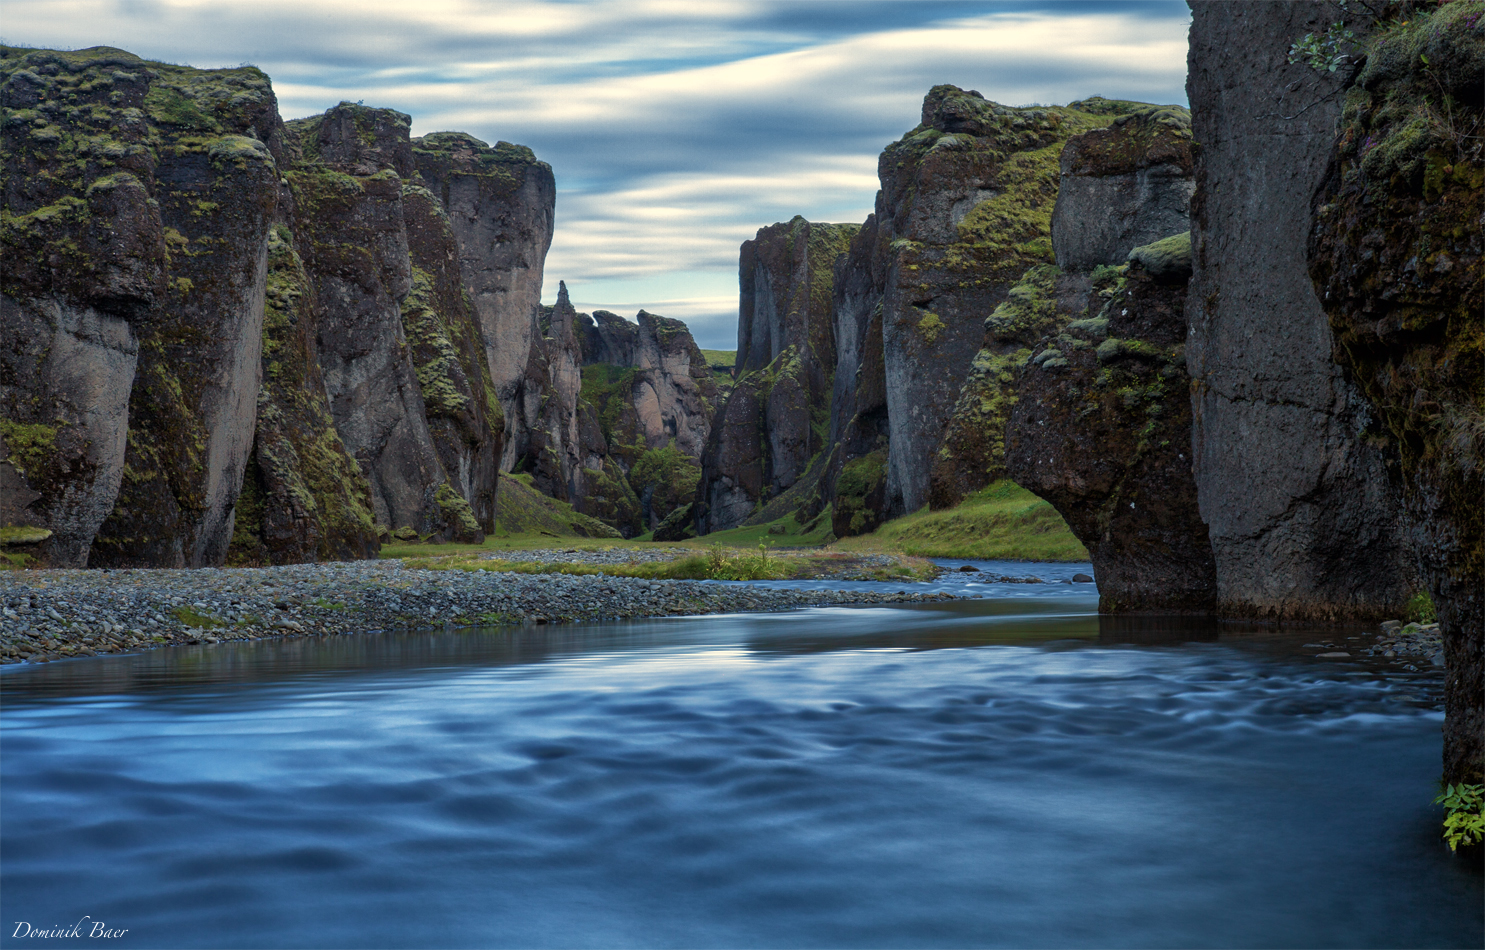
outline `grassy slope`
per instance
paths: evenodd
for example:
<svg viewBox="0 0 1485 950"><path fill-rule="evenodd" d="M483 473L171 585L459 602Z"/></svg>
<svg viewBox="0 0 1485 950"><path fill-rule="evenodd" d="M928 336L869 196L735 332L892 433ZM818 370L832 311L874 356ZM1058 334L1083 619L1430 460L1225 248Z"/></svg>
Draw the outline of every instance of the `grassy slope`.
<svg viewBox="0 0 1485 950"><path fill-rule="evenodd" d="M844 551L881 551L929 557L1055 561L1087 561L1088 553L1050 504L1012 482L1001 479L965 499L958 507L941 511L924 510L883 524L874 534L838 540L832 547Z"/></svg>
<svg viewBox="0 0 1485 950"><path fill-rule="evenodd" d="M731 369L735 364L736 350L724 350L702 349L701 353L709 366L721 366Z"/></svg>
<svg viewBox="0 0 1485 950"><path fill-rule="evenodd" d="M1088 554L1050 504L1011 482L999 481L971 496L954 509L935 512L925 510L887 523L873 534L839 540L829 545L832 551L847 553L884 553L928 557L1062 561L1087 561ZM531 550L556 546L581 549L649 548L648 536L628 541L615 537L585 537L576 532L591 529L593 521L572 511L570 506L541 495L526 485L522 476L502 476L497 533L480 545L389 544L382 547L382 557L425 557L464 553ZM822 546L831 528L828 511L813 531L805 533L790 514L768 524L737 528L668 546L701 550L717 544L733 549L754 550L763 541L776 548ZM769 534L770 525L783 529L783 534Z"/></svg>

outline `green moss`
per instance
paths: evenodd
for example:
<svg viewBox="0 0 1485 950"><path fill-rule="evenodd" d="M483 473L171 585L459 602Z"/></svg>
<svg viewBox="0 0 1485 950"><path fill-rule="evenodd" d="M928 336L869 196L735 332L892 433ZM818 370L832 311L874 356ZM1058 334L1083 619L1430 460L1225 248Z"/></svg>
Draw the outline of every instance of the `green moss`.
<svg viewBox="0 0 1485 950"><path fill-rule="evenodd" d="M144 100L144 111L157 122L186 129L206 131L220 131L220 124L200 109L194 99L173 86L158 82L152 85Z"/></svg>
<svg viewBox="0 0 1485 950"><path fill-rule="evenodd" d="M197 629L210 629L225 626L224 622L203 614L188 606L182 606L172 610L171 614L182 624Z"/></svg>
<svg viewBox="0 0 1485 950"><path fill-rule="evenodd" d="M844 465L836 483L836 496L833 506L833 519L837 534L843 537L868 531L876 526L876 508L869 503L870 497L879 490L886 477L886 450L878 450L864 456L851 460Z"/></svg>
<svg viewBox="0 0 1485 950"><path fill-rule="evenodd" d="M60 425L24 424L0 418L0 435L4 438L10 462L17 471L24 475L28 473L39 474L54 457L56 448L56 439Z"/></svg>
<svg viewBox="0 0 1485 950"><path fill-rule="evenodd" d="M52 530L31 526L0 526L0 545L35 544L45 540L53 534Z"/></svg>
<svg viewBox="0 0 1485 950"><path fill-rule="evenodd" d="M435 499L445 524L458 525L461 534L470 535L480 535L481 528L467 500L447 482L443 482L435 491Z"/></svg>

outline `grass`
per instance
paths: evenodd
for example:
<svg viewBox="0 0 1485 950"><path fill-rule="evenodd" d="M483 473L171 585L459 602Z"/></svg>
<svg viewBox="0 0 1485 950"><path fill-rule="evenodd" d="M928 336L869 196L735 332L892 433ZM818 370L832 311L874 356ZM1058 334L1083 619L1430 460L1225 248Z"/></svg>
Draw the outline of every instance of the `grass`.
<svg viewBox="0 0 1485 950"><path fill-rule="evenodd" d="M668 561L631 562L620 564L552 563L521 561L518 555L507 558L486 558L463 553L447 554L440 552L405 558L404 564L408 569L511 572L525 574L599 575L672 580L803 580L849 572L880 580L926 581L937 575L941 569L922 558L899 558L891 565L866 565L857 557L836 552L775 553L765 544L745 549L713 542L701 550L694 549Z"/></svg>
<svg viewBox="0 0 1485 950"><path fill-rule="evenodd" d="M1084 561L1090 556L1050 504L1012 482L1002 479L972 495L955 508L941 511L924 510L884 524L875 533L833 541L828 509L805 530L790 514L768 523L731 529L667 546L701 552L713 545L753 551L761 541L775 548L823 548L825 554L843 555L874 553L922 558L1000 559L1038 561ZM635 539L585 537L541 531L496 533L480 545L442 544L386 544L382 549L381 557L419 559L519 551L558 547L578 550L653 549L648 534ZM520 563L518 556L504 559L503 563ZM660 576L626 571L626 576ZM529 494L544 498L528 488ZM502 491L512 482L503 482Z"/></svg>
<svg viewBox="0 0 1485 950"><path fill-rule="evenodd" d="M701 349L701 353L709 366L731 368L735 365L736 355L736 350L723 350Z"/></svg>
<svg viewBox="0 0 1485 950"><path fill-rule="evenodd" d="M938 511L923 510L883 524L875 533L836 541L831 547L837 551L898 553L921 557L1050 561L1082 561L1090 558L1086 549L1075 537L1055 509L1047 502L1008 480L1000 480L970 496L955 508Z"/></svg>

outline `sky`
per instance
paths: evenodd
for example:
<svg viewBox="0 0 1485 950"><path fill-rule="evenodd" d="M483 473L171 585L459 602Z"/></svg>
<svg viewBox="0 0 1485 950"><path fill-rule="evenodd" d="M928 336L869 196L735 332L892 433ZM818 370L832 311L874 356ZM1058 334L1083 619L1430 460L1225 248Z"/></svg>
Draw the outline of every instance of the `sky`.
<svg viewBox="0 0 1485 950"><path fill-rule="evenodd" d="M1189 9L1182 0L853 0L770 2L755 0L502 0L5 0L0 34L6 42L53 48L119 47L149 59L209 68L251 63L269 73L285 119L317 114L345 99L409 113L415 135L450 129L526 145L553 167L558 188L554 242L546 262L543 300L551 303L563 279L578 310L606 309L631 318L639 308L686 320L702 348L731 349L736 345L738 248L760 228L801 214L812 221L861 222L873 208L880 150L917 124L923 96L933 84L952 83L1008 105L1059 104L1092 95L1183 105Z"/></svg>

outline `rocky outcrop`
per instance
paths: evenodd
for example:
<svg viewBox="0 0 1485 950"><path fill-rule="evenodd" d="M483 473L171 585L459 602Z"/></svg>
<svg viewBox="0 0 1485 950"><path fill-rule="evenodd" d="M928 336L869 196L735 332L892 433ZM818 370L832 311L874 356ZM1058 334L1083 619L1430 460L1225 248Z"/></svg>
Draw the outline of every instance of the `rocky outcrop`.
<svg viewBox="0 0 1485 950"><path fill-rule="evenodd" d="M1230 616L1315 619L1397 615L1411 585L1397 499L1372 411L1332 358L1334 339L1305 264L1312 198L1325 173L1326 160L1341 109L1337 93L1343 73L1321 73L1287 61L1290 45L1308 32L1323 32L1334 14L1319 5L1272 2L1213 2L1193 5L1188 82L1194 137L1200 142L1191 222L1194 271L1187 308L1187 364L1194 383L1193 451L1201 513L1209 528L1217 568L1219 610Z"/></svg>
<svg viewBox="0 0 1485 950"><path fill-rule="evenodd" d="M294 225L300 254L315 292L318 353L331 411L339 437L366 474L376 521L392 531L407 530L421 537L474 540L483 535L466 500L451 488L429 428L428 413L404 328L403 302L410 298L409 315L417 323L433 288L426 279L421 303L415 295L407 218L403 206L403 175L414 175L407 135L411 120L403 113L343 103L322 116L289 123L290 148L301 157L288 172L295 203Z"/></svg>
<svg viewBox="0 0 1485 950"><path fill-rule="evenodd" d="M721 414L726 420L726 434L703 454L701 500L697 514L699 530L705 533L737 526L766 500L784 493L800 481L816 455L826 448L828 411L837 359L832 308L835 263L859 228L853 225L811 223L799 217L760 229L755 238L742 244L739 264L740 304L736 383ZM756 445L742 445L738 439L762 440ZM742 469L761 465L757 473Z"/></svg>
<svg viewBox="0 0 1485 950"><path fill-rule="evenodd" d="M5 525L23 525L48 564L187 566L369 556L385 534L477 541L495 523L495 484L504 422L471 286L493 299L516 298L532 326L551 214L551 171L518 145L492 148L452 132L410 141L407 115L344 103L321 116L283 126L267 77L255 69L200 70L144 61L118 50L61 51L0 49L0 84L5 100L5 267L0 335L0 482L6 484ZM461 245L460 227L487 244Z"/></svg>
<svg viewBox="0 0 1485 950"><path fill-rule="evenodd" d="M838 353L831 402L830 457L821 478L820 505L831 505L833 534L843 537L872 532L886 518L885 463L889 434L882 324L888 250L881 239L875 213L868 218L836 265L832 306ZM852 473L842 479L849 465ZM815 513L807 509L801 513L811 516Z"/></svg>
<svg viewBox="0 0 1485 950"><path fill-rule="evenodd" d="M694 498L698 459L709 435L717 394L712 372L683 322L641 310L632 322L603 310L591 315L574 311L564 284L560 284L557 304L539 312L539 344L527 366L523 395L522 451L516 462L517 471L530 474L533 486L631 537L654 529L666 516Z"/></svg>
<svg viewBox="0 0 1485 950"><path fill-rule="evenodd" d="M1095 108L1079 102L1067 107L1011 109L954 86L935 86L924 99L921 124L885 150L878 165L882 183L876 213L881 242L888 248L882 326L889 431L886 514L893 517L915 511L929 501L931 474L936 461L967 471L976 463L960 457L962 449L949 444L947 460L938 458L946 428L976 357L986 342L985 317L996 309L1029 266L1052 262L1051 215L1057 194L1062 146L1074 135L1108 124L1114 116L1101 99ZM961 481L957 476L944 476L945 486Z"/></svg>
<svg viewBox="0 0 1485 950"><path fill-rule="evenodd" d="M501 141L492 147L465 133L440 131L411 141L412 157L418 173L445 208L460 252L459 263L464 282L478 317L489 373L505 419L501 471L509 471L525 448L521 435L525 381L533 347L539 346L540 335L537 326L545 257L552 239L555 202L555 181L550 166L537 160L529 148Z"/></svg>
<svg viewBox="0 0 1485 950"><path fill-rule="evenodd" d="M122 51L103 47L74 52L4 48L6 222L4 414L8 424L55 430L54 451L42 465L33 460L25 477L40 497L33 505L53 532L44 553L51 563L195 565L221 562L231 537L235 503L251 443L257 390L268 227L276 208L281 127L267 78L256 69L200 70L149 63Z"/></svg>
<svg viewBox="0 0 1485 950"><path fill-rule="evenodd" d="M1149 108L1115 117L1110 126L1073 137L1061 153L1058 192L1051 225L1052 243L1058 266L1067 271L1091 271L1095 266L1121 263L1132 249L1188 229L1189 207L1194 187L1194 161L1189 110L1174 106Z"/></svg>
<svg viewBox="0 0 1485 950"><path fill-rule="evenodd" d="M1006 432L1005 468L1013 480L1051 502L1090 553L1098 580L1101 613L1147 611L1207 613L1216 605L1216 571L1205 525L1200 519L1190 457L1191 406L1184 360L1186 278L1157 280L1137 259L1126 267L1105 267L1094 282L1086 313L1037 345L1020 377ZM1047 279L1044 292L1054 292L1055 282Z"/></svg>
<svg viewBox="0 0 1485 950"><path fill-rule="evenodd" d="M374 557L379 547L379 535L366 478L337 433L320 366L316 315L319 311L315 289L294 246L294 234L286 224L278 224L270 231L264 321L262 386L258 395L254 445L239 498L228 562L241 565L265 565Z"/></svg>
<svg viewBox="0 0 1485 950"><path fill-rule="evenodd" d="M1414 15L1406 24L1389 24L1375 37L1362 70L1345 96L1339 133L1317 197L1308 247L1309 272L1335 335L1335 356L1376 414L1399 461L1408 529L1418 570L1436 605L1446 656L1444 775L1446 782L1481 782L1485 772L1485 523L1480 503L1485 494L1485 259L1482 248L1485 159L1478 135L1485 84L1485 7L1461 3ZM1440 113L1440 95L1452 97L1452 112Z"/></svg>

